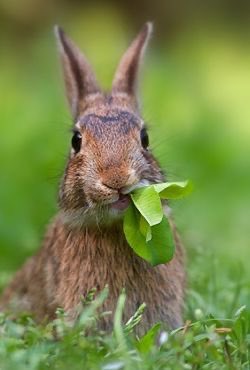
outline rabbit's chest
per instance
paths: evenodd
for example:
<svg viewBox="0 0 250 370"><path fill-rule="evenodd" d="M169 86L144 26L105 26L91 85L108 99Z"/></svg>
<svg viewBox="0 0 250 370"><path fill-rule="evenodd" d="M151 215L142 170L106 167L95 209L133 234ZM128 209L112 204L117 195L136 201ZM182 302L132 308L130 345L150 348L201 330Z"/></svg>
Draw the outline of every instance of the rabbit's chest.
<svg viewBox="0 0 250 370"><path fill-rule="evenodd" d="M127 296L128 305L131 310L132 315L140 304L144 302L149 305L164 298L164 287L166 288L166 280L164 276L164 272L162 268L154 268L137 256L127 244L122 235L116 238L107 238L80 240L81 244L77 247L73 248L67 248L67 254L61 256L60 266L59 270L60 274L59 285L57 290L58 300L63 300L65 309L70 309L75 305L95 287L99 292L107 285L109 289L109 296L107 302L108 309L113 309L122 290L125 289Z"/></svg>
<svg viewBox="0 0 250 370"><path fill-rule="evenodd" d="M61 287L58 301L74 320L75 316L82 298L84 299L93 288L97 288L97 293L103 290L105 286L108 286L109 292L108 296L103 305L102 310L108 312L112 312L111 315L103 318L100 324L104 330L109 330L112 328L113 318L119 296L123 289L125 289L126 295L126 301L123 314L124 322L128 321L134 314L142 303L146 303L146 309L143 318L143 322L145 321L146 329L158 321L163 321L166 316L168 303L167 290L168 290L167 283L162 274L158 271L154 274L150 271L146 271L133 264L124 263L105 265L92 264L88 262L82 263L78 273L68 279L68 282Z"/></svg>
<svg viewBox="0 0 250 370"><path fill-rule="evenodd" d="M54 286L55 306L63 307L67 312L72 313L72 318L74 318L82 298L86 297L94 287L99 292L103 290L106 285L109 289L109 294L103 305L103 311L115 312L118 298L122 290L125 289L126 295L126 303L124 309L124 321L128 320L143 302L147 305L146 310L143 316L144 329L149 327L158 321L167 321L171 327L175 327L181 323L181 309L184 281L184 274L182 266L182 254L178 246L176 256L169 264L153 267L135 254L126 242L122 233L118 230L112 233L108 232L103 234L87 233L70 234L61 232L61 236L49 251L53 256L56 268ZM112 321L112 315L103 320L103 328L111 328Z"/></svg>

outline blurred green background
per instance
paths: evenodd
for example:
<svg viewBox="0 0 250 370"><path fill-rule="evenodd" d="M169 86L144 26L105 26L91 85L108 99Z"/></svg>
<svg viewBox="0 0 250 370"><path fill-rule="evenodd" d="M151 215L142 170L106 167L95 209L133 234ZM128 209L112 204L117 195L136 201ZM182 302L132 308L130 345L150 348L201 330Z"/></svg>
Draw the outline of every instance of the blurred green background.
<svg viewBox="0 0 250 370"><path fill-rule="evenodd" d="M28 0L18 1L0 0L0 180L0 286L4 285L26 258L37 250L41 242L46 226L56 210L57 190L71 140L71 121L65 100L60 68L52 29L54 24L59 23L82 49L93 65L104 88L109 88L115 68L122 53L145 21L153 19L155 26L154 36L149 48L141 77L141 90L143 115L150 129L152 147L170 179L192 179L196 189L189 198L172 204L176 221L187 251L187 269L189 278L187 306L193 309L198 307L206 311L212 310L223 315L228 314L240 304L250 304L249 271L250 218L250 154L250 29L248 16L250 5L242 1L209 1L205 2L165 1L70 1Z"/></svg>

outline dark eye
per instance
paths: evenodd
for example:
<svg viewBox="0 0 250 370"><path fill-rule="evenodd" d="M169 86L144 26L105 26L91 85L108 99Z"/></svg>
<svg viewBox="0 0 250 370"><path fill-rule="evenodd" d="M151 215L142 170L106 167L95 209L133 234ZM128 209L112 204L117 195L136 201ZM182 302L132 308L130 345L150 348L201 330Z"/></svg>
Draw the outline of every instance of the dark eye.
<svg viewBox="0 0 250 370"><path fill-rule="evenodd" d="M74 132L72 139L72 146L75 152L78 153L80 151L81 147L82 137L80 133L81 132L75 131L77 132Z"/></svg>
<svg viewBox="0 0 250 370"><path fill-rule="evenodd" d="M141 133L140 131L141 143L144 149L147 149L149 145L149 140L147 132L145 128L142 128Z"/></svg>

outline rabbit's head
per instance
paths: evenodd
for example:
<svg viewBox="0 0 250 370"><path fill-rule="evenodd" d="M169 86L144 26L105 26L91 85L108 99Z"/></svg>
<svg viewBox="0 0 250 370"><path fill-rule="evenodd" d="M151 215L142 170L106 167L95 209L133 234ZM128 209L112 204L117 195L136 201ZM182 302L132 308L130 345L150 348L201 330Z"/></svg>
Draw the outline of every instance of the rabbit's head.
<svg viewBox="0 0 250 370"><path fill-rule="evenodd" d="M56 32L63 69L67 96L74 122L71 152L61 186L59 197L59 203L64 218L67 222L78 225L93 223L104 224L112 223L122 216L130 201L129 192L136 187L151 183L163 181L163 175L156 161L150 152L147 133L144 123L139 113L136 88L138 69L153 26L147 22L122 57L115 74L111 92L107 94L102 92L97 83L92 70L85 57L60 28L56 27Z"/></svg>

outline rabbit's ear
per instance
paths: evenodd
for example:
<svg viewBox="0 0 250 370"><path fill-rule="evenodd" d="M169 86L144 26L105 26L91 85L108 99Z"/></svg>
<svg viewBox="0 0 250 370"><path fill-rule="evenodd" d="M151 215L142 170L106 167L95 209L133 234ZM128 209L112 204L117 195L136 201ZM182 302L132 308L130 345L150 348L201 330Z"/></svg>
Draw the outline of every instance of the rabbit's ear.
<svg viewBox="0 0 250 370"><path fill-rule="evenodd" d="M100 89L96 81L96 79L91 67L85 57L75 45L65 34L63 30L59 27L55 25L55 32L59 49L60 56L62 64L67 97L71 110L74 119L76 119L80 111L80 107L84 108L88 95L93 94L100 92Z"/></svg>
<svg viewBox="0 0 250 370"><path fill-rule="evenodd" d="M114 93L125 93L132 97L132 98L136 98L136 93L138 73L138 69L149 39L151 35L153 27L152 23L147 22L143 27L137 36L133 41L127 50L122 57L115 74L113 82L112 91Z"/></svg>

